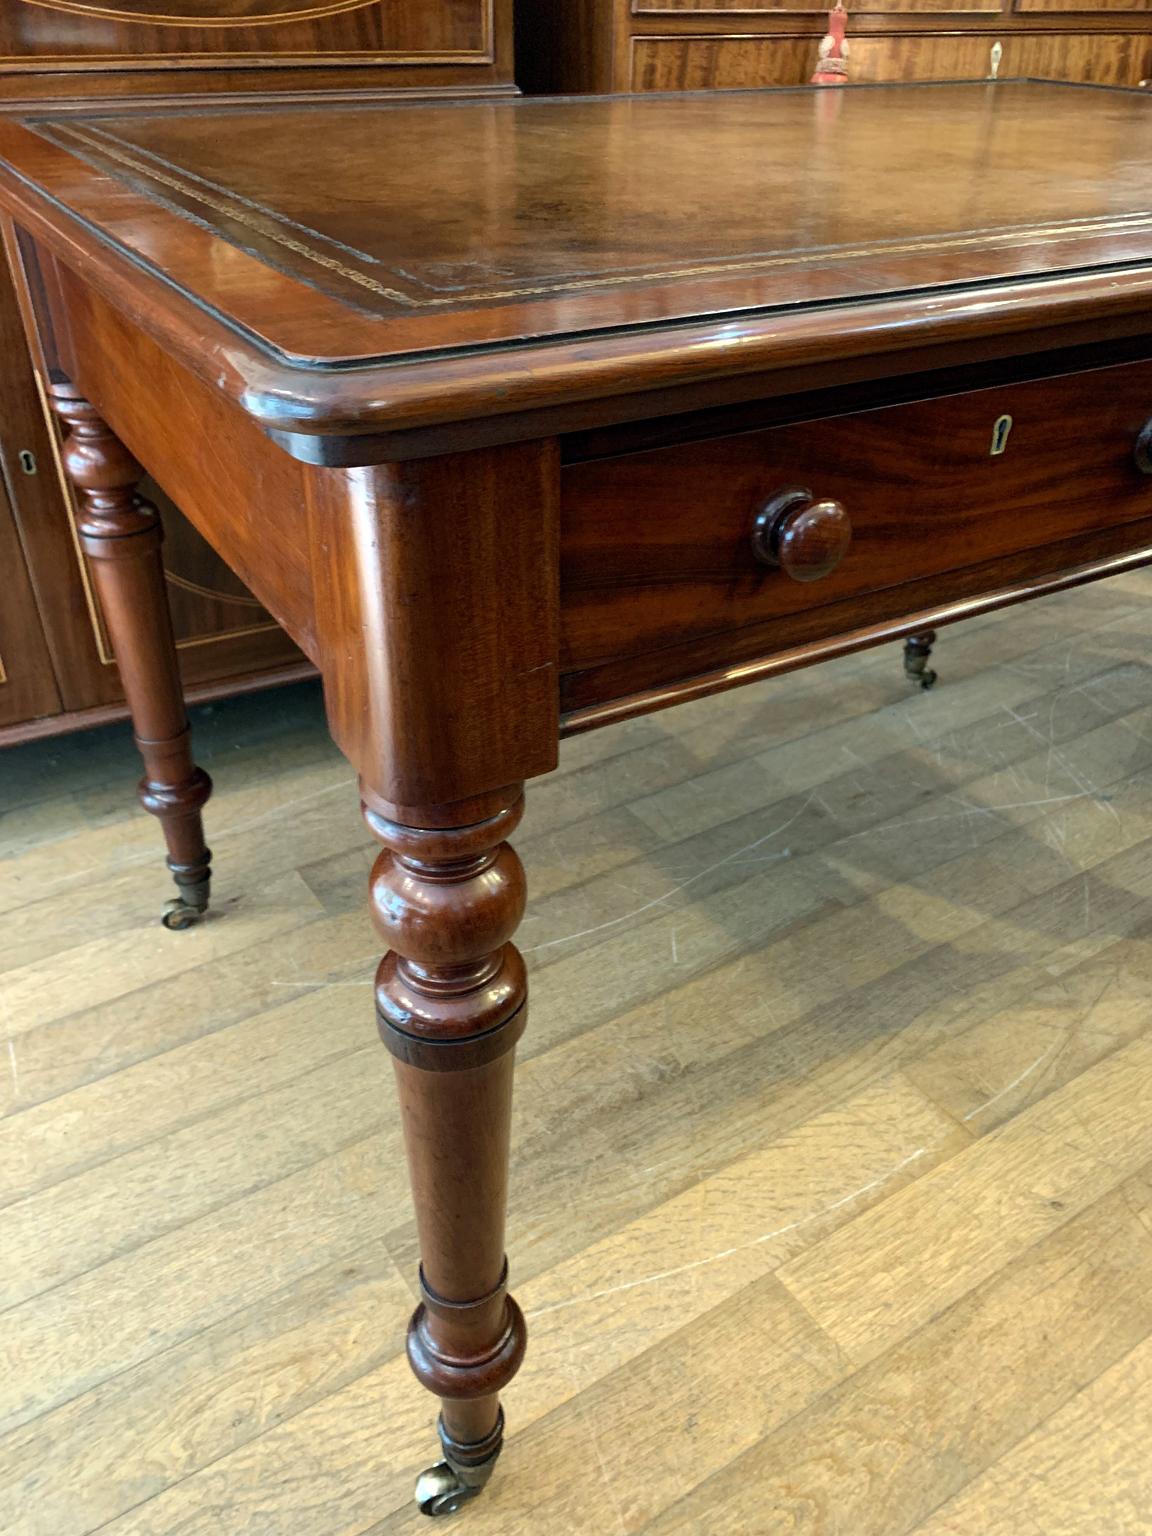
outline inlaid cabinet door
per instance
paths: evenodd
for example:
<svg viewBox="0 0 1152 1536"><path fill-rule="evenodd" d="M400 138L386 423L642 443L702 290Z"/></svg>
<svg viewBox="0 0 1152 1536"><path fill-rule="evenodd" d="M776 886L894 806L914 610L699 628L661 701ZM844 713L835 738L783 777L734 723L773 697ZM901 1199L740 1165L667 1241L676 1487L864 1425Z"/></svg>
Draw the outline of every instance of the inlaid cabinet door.
<svg viewBox="0 0 1152 1536"><path fill-rule="evenodd" d="M0 569L4 590L0 599L0 727L57 712L60 707L60 698L32 587L6 492L0 483Z"/></svg>
<svg viewBox="0 0 1152 1536"><path fill-rule="evenodd" d="M121 66L179 68L234 64L282 65L354 63L365 64L442 64L486 62L492 55L494 24L492 0L250 0L80 0L6 0L0 8L0 66L6 70Z"/></svg>

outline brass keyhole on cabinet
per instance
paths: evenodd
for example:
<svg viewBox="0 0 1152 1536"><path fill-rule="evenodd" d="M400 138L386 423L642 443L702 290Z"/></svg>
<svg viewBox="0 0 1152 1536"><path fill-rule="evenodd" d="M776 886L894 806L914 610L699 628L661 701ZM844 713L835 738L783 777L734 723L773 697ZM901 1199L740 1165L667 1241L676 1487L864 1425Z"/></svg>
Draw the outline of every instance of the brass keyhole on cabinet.
<svg viewBox="0 0 1152 1536"><path fill-rule="evenodd" d="M37 473L37 463L34 454L29 450L25 449L20 451L18 455L18 461L23 472L27 475L32 476Z"/></svg>
<svg viewBox="0 0 1152 1536"><path fill-rule="evenodd" d="M990 456L999 456L1005 452L1009 436L1013 426L1013 417L1008 414L1002 414L995 422L993 428L990 452Z"/></svg>

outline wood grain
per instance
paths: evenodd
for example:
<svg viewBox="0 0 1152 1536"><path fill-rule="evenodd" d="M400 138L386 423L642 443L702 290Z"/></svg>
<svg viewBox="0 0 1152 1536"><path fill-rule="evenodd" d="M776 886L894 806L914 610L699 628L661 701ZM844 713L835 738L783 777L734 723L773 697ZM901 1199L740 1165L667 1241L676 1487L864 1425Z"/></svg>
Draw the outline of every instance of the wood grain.
<svg viewBox="0 0 1152 1536"><path fill-rule="evenodd" d="M1135 87L1148 71L1150 54L1147 36L1142 32L1056 33L996 31L985 35L963 32L867 35L856 27L850 43L852 82L862 84L904 80L931 81L980 79L990 75L992 45L1002 45L1001 74ZM736 37L636 37L632 52L631 89L639 91L727 89L805 85L814 69L820 33L817 26L810 36L748 35Z"/></svg>

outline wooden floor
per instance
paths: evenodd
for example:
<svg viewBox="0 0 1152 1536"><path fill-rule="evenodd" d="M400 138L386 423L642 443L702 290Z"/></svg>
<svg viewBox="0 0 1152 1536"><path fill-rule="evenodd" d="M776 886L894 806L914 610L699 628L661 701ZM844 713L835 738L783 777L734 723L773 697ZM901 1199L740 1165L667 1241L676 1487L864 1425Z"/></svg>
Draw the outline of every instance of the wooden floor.
<svg viewBox="0 0 1152 1536"><path fill-rule="evenodd" d="M571 741L556 775L534 787L519 840L535 900L521 937L534 971L533 1018L521 1049L510 1240L514 1287L530 1319L530 1357L507 1398L511 1440L488 1493L454 1523L467 1535L1147 1536L1152 1515L1152 576L1142 573L945 632L934 693L909 691L895 646ZM166 889L154 824L131 804L136 765L121 727L1 756L0 981L7 1038L0 1140L0 1532L21 1536L396 1536L426 1528L409 1501L414 1476L433 1450L432 1411L401 1357L416 1254L386 1054L374 1037L369 984L377 949L363 910L369 851L350 772L324 736L318 690L305 686L197 711L201 755L218 783L209 827L219 875L214 920L182 935L155 923Z"/></svg>

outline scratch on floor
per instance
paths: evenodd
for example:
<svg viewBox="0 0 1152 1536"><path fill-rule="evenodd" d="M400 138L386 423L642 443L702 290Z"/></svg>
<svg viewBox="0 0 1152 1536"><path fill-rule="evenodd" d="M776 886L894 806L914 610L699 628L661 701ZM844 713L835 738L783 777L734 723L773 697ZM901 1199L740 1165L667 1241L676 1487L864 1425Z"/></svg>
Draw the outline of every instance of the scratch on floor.
<svg viewBox="0 0 1152 1536"><path fill-rule="evenodd" d="M1048 1047L1027 1067L1015 1078L995 1094L962 1117L964 1124L973 1119L997 1103L1030 1077L1044 1064L1062 1049L1066 1041L1062 1036Z"/></svg>
<svg viewBox="0 0 1152 1536"><path fill-rule="evenodd" d="M623 1510L618 1500L614 1484L604 1460L596 1433L596 1427L578 1393L573 1400L596 1459L607 1495L617 1519L619 1529L623 1536L627 1536L628 1527ZM570 1377L574 1375L570 1365Z"/></svg>
<svg viewBox="0 0 1152 1536"><path fill-rule="evenodd" d="M741 860L746 855L786 830L804 814L816 796L813 792L788 819L765 834L700 870L662 894L623 914L582 930L526 948L523 953L530 954L575 941L626 923L663 904L687 888L720 868Z"/></svg>
<svg viewBox="0 0 1152 1536"><path fill-rule="evenodd" d="M958 791L951 791L948 796L959 801L963 807L960 811L925 817L912 816L904 819L904 824L919 827L946 821L970 821L973 817L994 815L1004 811L1037 808L1083 800L1087 796L1083 793L1053 796L989 805L981 805L963 800ZM847 835L838 842L845 843L856 839L879 835L886 836L891 834L891 823L883 823Z"/></svg>
<svg viewBox="0 0 1152 1536"><path fill-rule="evenodd" d="M829 1204L797 1220L706 1257L583 1295L526 1312L528 1317L538 1317L661 1281L717 1263L802 1228L840 1209L882 1185L904 1169L928 1153L929 1148L922 1147L909 1154L880 1176Z"/></svg>
<svg viewBox="0 0 1152 1536"><path fill-rule="evenodd" d="M1100 809L1109 812L1118 823L1120 819L1118 812L1104 794L1103 790L1084 774L1080 773L1064 754L1056 747L1052 739L1054 732L1053 716L1059 695L1053 701L1049 716L1049 737L1045 737L1042 732L1011 707L1005 706L1007 713L1021 725L1034 738L1048 748L1049 766L1049 780L1051 766L1053 762L1064 769L1075 783L1091 797Z"/></svg>
<svg viewBox="0 0 1152 1536"><path fill-rule="evenodd" d="M14 1099L18 1100L20 1096L20 1082L14 1040L9 1036L6 1043L9 1060L10 1074Z"/></svg>

